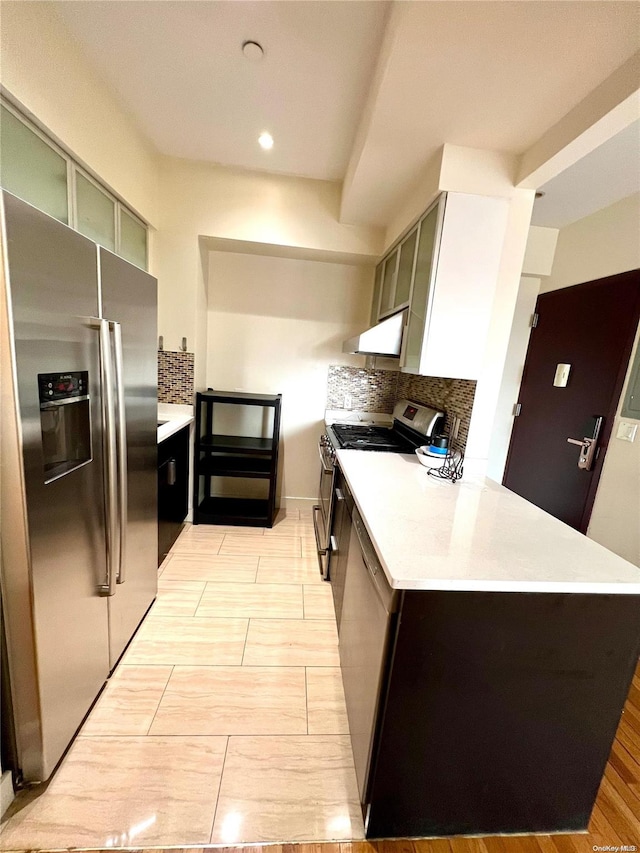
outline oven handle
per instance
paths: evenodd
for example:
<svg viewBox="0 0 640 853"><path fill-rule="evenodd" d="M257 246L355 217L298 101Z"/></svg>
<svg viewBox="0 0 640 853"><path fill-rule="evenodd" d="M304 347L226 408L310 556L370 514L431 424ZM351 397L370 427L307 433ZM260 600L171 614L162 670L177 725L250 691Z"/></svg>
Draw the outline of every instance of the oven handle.
<svg viewBox="0 0 640 853"><path fill-rule="evenodd" d="M327 555L327 549L321 547L319 540L318 531L316 520L317 514L321 511L321 507L318 505L314 505L312 509L313 513L313 524L318 554L322 556Z"/></svg>
<svg viewBox="0 0 640 853"><path fill-rule="evenodd" d="M333 466L327 466L325 457L323 454L323 449L321 444L318 444L318 450L320 459L323 473L328 474L333 473Z"/></svg>

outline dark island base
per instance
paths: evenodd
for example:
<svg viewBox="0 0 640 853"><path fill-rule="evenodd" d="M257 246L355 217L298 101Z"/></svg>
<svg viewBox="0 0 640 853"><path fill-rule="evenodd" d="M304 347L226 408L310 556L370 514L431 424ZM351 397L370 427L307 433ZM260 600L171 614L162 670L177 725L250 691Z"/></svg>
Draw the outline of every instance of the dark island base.
<svg viewBox="0 0 640 853"><path fill-rule="evenodd" d="M640 652L640 596L575 594L431 592L407 591L403 595L382 715L379 722L365 811L368 838L574 831L586 829Z"/></svg>

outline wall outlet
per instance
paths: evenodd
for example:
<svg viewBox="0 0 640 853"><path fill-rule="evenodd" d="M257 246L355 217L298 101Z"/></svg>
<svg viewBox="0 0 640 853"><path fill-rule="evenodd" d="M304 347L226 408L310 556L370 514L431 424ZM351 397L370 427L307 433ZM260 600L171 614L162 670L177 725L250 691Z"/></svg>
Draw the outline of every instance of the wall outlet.
<svg viewBox="0 0 640 853"><path fill-rule="evenodd" d="M343 408L351 410L353 407L353 398L351 394L344 394Z"/></svg>

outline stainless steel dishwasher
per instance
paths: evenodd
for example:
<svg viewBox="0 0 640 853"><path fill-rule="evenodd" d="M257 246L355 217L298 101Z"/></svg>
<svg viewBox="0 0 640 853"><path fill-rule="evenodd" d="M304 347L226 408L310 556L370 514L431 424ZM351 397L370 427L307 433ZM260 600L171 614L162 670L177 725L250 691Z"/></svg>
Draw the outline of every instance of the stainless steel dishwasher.
<svg viewBox="0 0 640 853"><path fill-rule="evenodd" d="M354 761L361 803L366 803L368 777L371 764L379 702L388 650L388 638L398 594L390 587L358 510L354 507L353 512L339 637L340 659Z"/></svg>

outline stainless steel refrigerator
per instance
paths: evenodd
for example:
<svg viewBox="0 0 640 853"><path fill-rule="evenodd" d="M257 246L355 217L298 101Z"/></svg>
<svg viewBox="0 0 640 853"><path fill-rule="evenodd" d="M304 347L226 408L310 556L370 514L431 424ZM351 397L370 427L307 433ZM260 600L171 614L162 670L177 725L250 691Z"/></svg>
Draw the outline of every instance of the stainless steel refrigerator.
<svg viewBox="0 0 640 853"><path fill-rule="evenodd" d="M157 283L153 277L5 191L0 210L2 232L1 383L1 450L0 489L2 606L8 655L17 762L25 781L44 781L50 776L153 600L157 590L157 350Z"/></svg>

